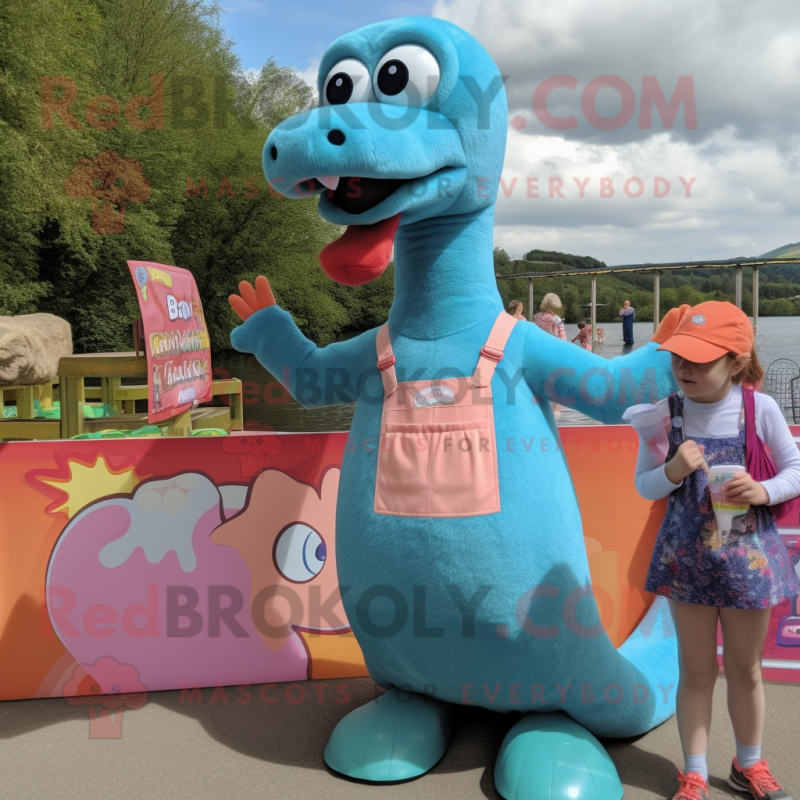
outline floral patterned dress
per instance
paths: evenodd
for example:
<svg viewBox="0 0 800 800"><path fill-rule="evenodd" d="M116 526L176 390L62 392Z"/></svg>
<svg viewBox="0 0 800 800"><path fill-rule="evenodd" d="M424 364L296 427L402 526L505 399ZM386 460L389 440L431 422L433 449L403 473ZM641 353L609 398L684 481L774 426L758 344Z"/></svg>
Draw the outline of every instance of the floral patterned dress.
<svg viewBox="0 0 800 800"><path fill-rule="evenodd" d="M541 311L533 316L533 322L539 327L548 333L566 341L566 335L563 320L553 312L546 311Z"/></svg>
<svg viewBox="0 0 800 800"><path fill-rule="evenodd" d="M587 325L587 326L580 330L572 342L575 343L587 350L592 350L592 332L591 327Z"/></svg>
<svg viewBox="0 0 800 800"><path fill-rule="evenodd" d="M719 536L709 494L707 474L697 469L669 496L665 518L659 531L645 585L646 590L684 602L730 609L760 609L776 605L786 598L792 598L800 594L800 584L788 552L780 537L772 514L766 506L751 506L745 514L735 517L728 540L724 543ZM705 446L705 457L708 464L745 464L745 432L743 426L736 438L693 438L697 443ZM683 441L683 396L681 392L668 398L672 423L667 461L672 458Z"/></svg>

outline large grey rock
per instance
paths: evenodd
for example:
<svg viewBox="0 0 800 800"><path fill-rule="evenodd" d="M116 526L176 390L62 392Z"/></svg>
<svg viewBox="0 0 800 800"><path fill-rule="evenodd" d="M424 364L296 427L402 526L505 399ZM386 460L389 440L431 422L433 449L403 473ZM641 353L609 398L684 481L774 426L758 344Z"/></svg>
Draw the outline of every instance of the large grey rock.
<svg viewBox="0 0 800 800"><path fill-rule="evenodd" d="M51 314L37 313L28 315L14 316L0 316L0 385L28 385L46 382L57 375L60 358L72 354L72 342L71 327L67 321Z"/></svg>

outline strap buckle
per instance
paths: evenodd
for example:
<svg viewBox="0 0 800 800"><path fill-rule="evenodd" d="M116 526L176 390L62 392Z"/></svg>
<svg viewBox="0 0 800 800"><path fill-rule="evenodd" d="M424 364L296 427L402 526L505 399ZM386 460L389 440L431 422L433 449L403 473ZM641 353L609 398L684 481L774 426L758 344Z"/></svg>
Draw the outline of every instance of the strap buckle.
<svg viewBox="0 0 800 800"><path fill-rule="evenodd" d="M382 359L377 362L377 368L379 371L383 371L391 367L396 363L396 359L394 354Z"/></svg>
<svg viewBox="0 0 800 800"><path fill-rule="evenodd" d="M495 362L502 360L504 354L503 350L498 350L487 346L483 346L480 352L481 356Z"/></svg>

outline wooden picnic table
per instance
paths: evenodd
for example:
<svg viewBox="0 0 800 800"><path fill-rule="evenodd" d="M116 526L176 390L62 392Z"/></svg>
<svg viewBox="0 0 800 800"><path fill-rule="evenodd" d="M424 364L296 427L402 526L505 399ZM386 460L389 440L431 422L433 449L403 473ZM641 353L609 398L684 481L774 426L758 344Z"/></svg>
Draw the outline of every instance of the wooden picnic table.
<svg viewBox="0 0 800 800"><path fill-rule="evenodd" d="M56 420L36 419L35 401L39 401L42 408L52 408L53 400L53 384L50 380L48 383L29 385L0 385L0 439L49 439L60 438L60 423ZM12 398L16 409L16 417L5 419L2 413L4 405Z"/></svg>
<svg viewBox="0 0 800 800"><path fill-rule="evenodd" d="M102 390L101 399L110 406L114 406L113 392L123 377L129 378L147 375L147 360L144 355L138 356L133 351L105 353L75 354L61 358L59 364L59 390L61 410L61 438L68 438L83 433L83 407L86 399L84 385L84 378L100 378Z"/></svg>
<svg viewBox="0 0 800 800"><path fill-rule="evenodd" d="M127 412L125 416L130 417L134 414L134 400L148 398L147 386L121 386L121 379L146 376L148 371L146 355L130 352L75 354L61 358L59 366L61 417L61 438L70 438L84 432L83 406L86 399L84 378L101 378L100 400L113 408ZM212 395L233 395L230 404L230 429L241 429L243 420L241 382L238 378L212 382ZM169 435L189 435L192 429L192 410L187 410L169 420ZM103 418L108 427L114 427L114 417ZM129 428L131 420L117 419L123 427Z"/></svg>

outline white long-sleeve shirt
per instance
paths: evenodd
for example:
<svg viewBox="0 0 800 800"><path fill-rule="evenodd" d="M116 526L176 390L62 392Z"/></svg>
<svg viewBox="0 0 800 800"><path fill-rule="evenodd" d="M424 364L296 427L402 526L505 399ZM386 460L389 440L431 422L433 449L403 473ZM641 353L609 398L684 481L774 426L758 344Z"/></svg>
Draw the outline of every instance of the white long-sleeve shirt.
<svg viewBox="0 0 800 800"><path fill-rule="evenodd" d="M775 477L760 482L770 497L768 505L772 505L800 495L800 451L775 399L757 391L754 396L757 435L768 447L775 461L778 471ZM714 403L697 403L684 396L683 425L685 439L734 437L738 435L742 421L742 388L734 385L725 398ZM649 446L640 435L640 439L635 478L635 486L640 495L646 499L653 500L664 498L681 485L672 483L666 475L664 454ZM656 404L663 418L670 418L668 400L664 399ZM671 425L667 422L667 433Z"/></svg>

